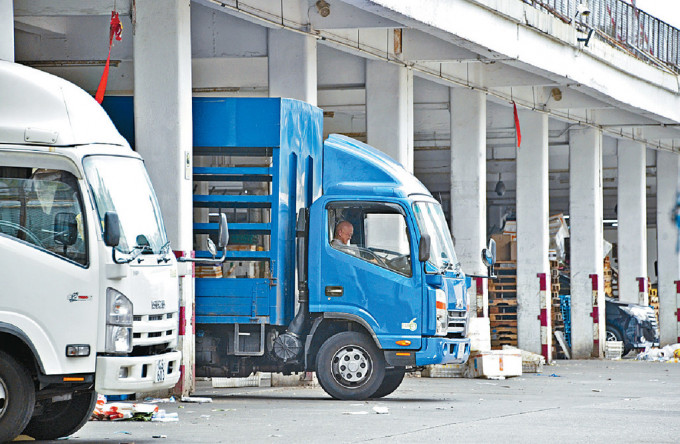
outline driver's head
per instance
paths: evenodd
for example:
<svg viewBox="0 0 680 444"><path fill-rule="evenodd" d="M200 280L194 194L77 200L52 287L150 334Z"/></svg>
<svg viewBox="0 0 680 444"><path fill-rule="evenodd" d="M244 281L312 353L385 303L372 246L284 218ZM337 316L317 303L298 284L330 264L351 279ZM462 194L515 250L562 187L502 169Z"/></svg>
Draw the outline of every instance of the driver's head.
<svg viewBox="0 0 680 444"><path fill-rule="evenodd" d="M350 222L346 221L342 221L338 223L335 229L334 238L340 240L343 244L348 245L351 238L353 234L353 226Z"/></svg>

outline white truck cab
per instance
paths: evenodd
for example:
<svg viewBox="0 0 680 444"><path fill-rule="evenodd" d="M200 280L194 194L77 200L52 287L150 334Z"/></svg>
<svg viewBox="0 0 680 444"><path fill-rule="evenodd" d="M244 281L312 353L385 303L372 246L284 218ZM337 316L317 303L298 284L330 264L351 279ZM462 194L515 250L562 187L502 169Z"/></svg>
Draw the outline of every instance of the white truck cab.
<svg viewBox="0 0 680 444"><path fill-rule="evenodd" d="M104 111L89 94L61 78L14 63L0 61L0 282L0 443L23 433L38 439L53 439L74 433L88 420L96 400L96 393L115 394L156 391L173 387L180 378L180 352L175 350L178 339L178 282L176 261L169 245L156 196L142 161L116 129Z"/></svg>

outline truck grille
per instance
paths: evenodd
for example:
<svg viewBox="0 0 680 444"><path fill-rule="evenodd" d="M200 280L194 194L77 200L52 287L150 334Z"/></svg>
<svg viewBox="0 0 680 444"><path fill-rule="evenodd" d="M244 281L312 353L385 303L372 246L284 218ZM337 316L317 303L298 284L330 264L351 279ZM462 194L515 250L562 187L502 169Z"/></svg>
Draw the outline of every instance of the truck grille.
<svg viewBox="0 0 680 444"><path fill-rule="evenodd" d="M178 327L176 317L174 312L169 313L148 315L135 315L133 318L133 346L147 346L173 342L177 339Z"/></svg>
<svg viewBox="0 0 680 444"><path fill-rule="evenodd" d="M464 337L467 335L468 319L468 315L467 311L449 310L448 313L449 320L448 323L448 331L447 337Z"/></svg>

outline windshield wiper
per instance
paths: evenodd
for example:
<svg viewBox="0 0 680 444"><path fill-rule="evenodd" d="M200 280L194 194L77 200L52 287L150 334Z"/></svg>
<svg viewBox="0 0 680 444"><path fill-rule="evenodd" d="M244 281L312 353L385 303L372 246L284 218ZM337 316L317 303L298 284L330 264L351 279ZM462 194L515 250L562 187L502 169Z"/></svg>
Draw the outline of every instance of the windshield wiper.
<svg viewBox="0 0 680 444"><path fill-rule="evenodd" d="M165 263L171 260L169 256L170 248L170 241L167 241L161 248L159 254L160 257L157 260L158 263L164 262Z"/></svg>
<svg viewBox="0 0 680 444"><path fill-rule="evenodd" d="M127 253L129 256L124 259L116 259L116 251L120 251L116 248L113 248L113 259L115 263L122 264L126 264L131 262L137 259L138 263L141 263L144 259L139 257L149 246L140 246L138 245L133 247L131 252Z"/></svg>

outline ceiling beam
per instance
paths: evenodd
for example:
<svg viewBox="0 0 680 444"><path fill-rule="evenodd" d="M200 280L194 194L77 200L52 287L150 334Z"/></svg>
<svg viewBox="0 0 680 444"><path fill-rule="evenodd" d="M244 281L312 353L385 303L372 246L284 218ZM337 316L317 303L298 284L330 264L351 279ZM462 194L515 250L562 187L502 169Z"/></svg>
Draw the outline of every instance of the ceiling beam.
<svg viewBox="0 0 680 444"><path fill-rule="evenodd" d="M117 12L121 15L130 15L131 5L131 0L90 0L86 1L78 0L14 0L14 17L21 17L67 16L94 16L99 15L110 16L115 3Z"/></svg>

